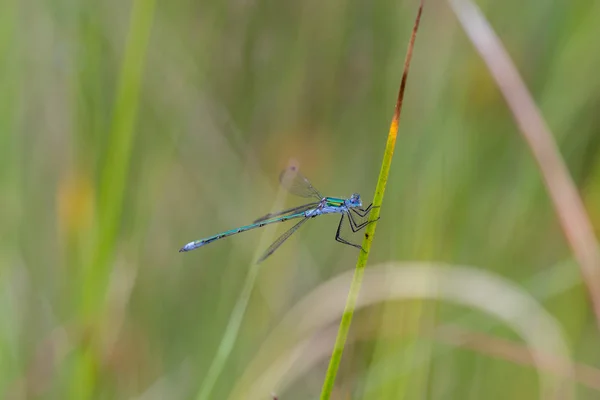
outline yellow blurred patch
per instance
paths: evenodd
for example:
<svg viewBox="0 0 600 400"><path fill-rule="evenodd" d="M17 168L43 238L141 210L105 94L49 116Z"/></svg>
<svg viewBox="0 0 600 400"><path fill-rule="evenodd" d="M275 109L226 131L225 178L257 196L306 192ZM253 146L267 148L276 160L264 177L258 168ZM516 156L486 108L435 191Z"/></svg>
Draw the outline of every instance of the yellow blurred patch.
<svg viewBox="0 0 600 400"><path fill-rule="evenodd" d="M335 150L326 139L332 135L328 133L309 132L299 129L283 129L281 134L271 135L269 139L263 146L262 160L266 160L270 162L275 177L277 177L280 170L286 167L291 160L295 160L299 164L301 172L310 179L316 179L313 177L320 176L319 180L324 181L330 178L327 173L333 168L331 161L335 159Z"/></svg>
<svg viewBox="0 0 600 400"><path fill-rule="evenodd" d="M479 58L471 57L466 63L466 67L461 72L461 82L467 82L465 88L469 104L476 109L489 108L500 103L501 97L497 86L485 65Z"/></svg>
<svg viewBox="0 0 600 400"><path fill-rule="evenodd" d="M64 177L59 184L57 196L57 205L58 223L60 234L68 236L75 235L90 228L93 219L94 207L94 187L91 180L87 174L79 173Z"/></svg>

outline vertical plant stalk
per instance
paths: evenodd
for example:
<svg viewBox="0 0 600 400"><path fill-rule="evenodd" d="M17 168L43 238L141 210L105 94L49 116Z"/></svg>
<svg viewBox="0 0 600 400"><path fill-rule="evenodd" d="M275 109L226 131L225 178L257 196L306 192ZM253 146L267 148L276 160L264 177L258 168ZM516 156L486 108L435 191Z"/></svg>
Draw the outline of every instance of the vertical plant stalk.
<svg viewBox="0 0 600 400"><path fill-rule="evenodd" d="M94 242L90 267L86 272L86 278L83 295L82 314L85 318L94 317L102 306L107 287L119 230L131 154L135 131L135 124L139 102L140 90L146 55L154 14L155 0L134 0L131 15L131 19L115 103L109 141L100 180L96 236Z"/></svg>
<svg viewBox="0 0 600 400"><path fill-rule="evenodd" d="M450 5L466 33L486 64L504 97L537 163L567 241L580 267L589 295L596 320L596 326L600 330L600 251L596 237L582 200L571 177L550 130L504 46L475 3L467 0L449 0Z"/></svg>
<svg viewBox="0 0 600 400"><path fill-rule="evenodd" d="M97 351L98 343L98 325L102 323L102 315L117 242L129 167L135 131L135 123L140 100L140 90L147 49L154 17L155 0L133 0L129 28L120 74L106 156L101 173L95 235L89 261L84 270L84 280L80 293L79 316L80 322L86 329L91 328L89 340L82 341L76 357L70 392L70 399L91 398L95 387L99 363Z"/></svg>
<svg viewBox="0 0 600 400"><path fill-rule="evenodd" d="M407 50L402 77L395 108L388 135L383 159L373 201L373 208L370 219L375 222L368 224L362 246L364 250L360 253L352 280L347 300L338 331L333 351L322 388L320 400L329 400L332 392L350 327L353 316L365 269L374 235L387 182L395 147L404 94L415 41L423 9L424 0L421 0Z"/></svg>

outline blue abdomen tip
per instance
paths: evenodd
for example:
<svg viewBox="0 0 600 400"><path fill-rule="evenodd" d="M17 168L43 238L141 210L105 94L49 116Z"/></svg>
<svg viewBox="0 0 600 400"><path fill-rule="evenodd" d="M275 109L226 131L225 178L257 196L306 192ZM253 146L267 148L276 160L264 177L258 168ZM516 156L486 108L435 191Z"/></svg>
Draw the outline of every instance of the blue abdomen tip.
<svg viewBox="0 0 600 400"><path fill-rule="evenodd" d="M198 247L200 247L200 244L196 244L195 242L191 242L187 244L180 249L179 252L185 252L193 250Z"/></svg>

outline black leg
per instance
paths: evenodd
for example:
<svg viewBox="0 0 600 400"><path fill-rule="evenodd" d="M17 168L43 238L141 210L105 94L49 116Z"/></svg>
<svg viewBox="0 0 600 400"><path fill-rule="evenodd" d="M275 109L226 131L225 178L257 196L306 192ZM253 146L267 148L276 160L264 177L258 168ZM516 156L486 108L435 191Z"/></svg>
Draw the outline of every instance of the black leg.
<svg viewBox="0 0 600 400"><path fill-rule="evenodd" d="M351 228L353 233L355 233L362 229L367 225L369 221L366 221L361 223L357 223L354 219L354 217L350 214L348 214L349 224Z"/></svg>
<svg viewBox="0 0 600 400"><path fill-rule="evenodd" d="M364 251L364 250L361 245L354 244L340 237L340 233L341 229L344 219L345 214L342 214L337 230L335 240L341 243L349 245L360 249Z"/></svg>
<svg viewBox="0 0 600 400"><path fill-rule="evenodd" d="M372 202L366 209L362 209L352 208L350 209L355 212L358 216L363 217L364 217L370 212L372 208L378 208L381 206L377 206L373 207Z"/></svg>
<svg viewBox="0 0 600 400"><path fill-rule="evenodd" d="M361 217L365 217L370 211L372 207L372 204L371 204L365 209L353 208L349 209L356 214Z"/></svg>
<svg viewBox="0 0 600 400"><path fill-rule="evenodd" d="M367 221L361 223L357 223L354 219L354 216L350 213L348 213L348 217L350 222L350 226L353 232L355 233L360 230L362 229L369 224L376 221L376 220L371 221L367 220ZM381 218L379 217L376 219L378 220Z"/></svg>
<svg viewBox="0 0 600 400"><path fill-rule="evenodd" d="M368 213L371 209L373 205L372 203L365 209L364 209L359 210L365 214Z"/></svg>

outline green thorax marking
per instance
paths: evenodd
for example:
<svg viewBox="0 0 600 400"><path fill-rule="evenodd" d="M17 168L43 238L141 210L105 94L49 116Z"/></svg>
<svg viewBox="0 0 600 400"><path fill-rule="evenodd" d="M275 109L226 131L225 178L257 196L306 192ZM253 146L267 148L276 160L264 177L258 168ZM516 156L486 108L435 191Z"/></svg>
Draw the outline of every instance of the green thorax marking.
<svg viewBox="0 0 600 400"><path fill-rule="evenodd" d="M326 200L326 206L329 207L340 207L344 205L345 203L345 199L339 198L327 197Z"/></svg>

